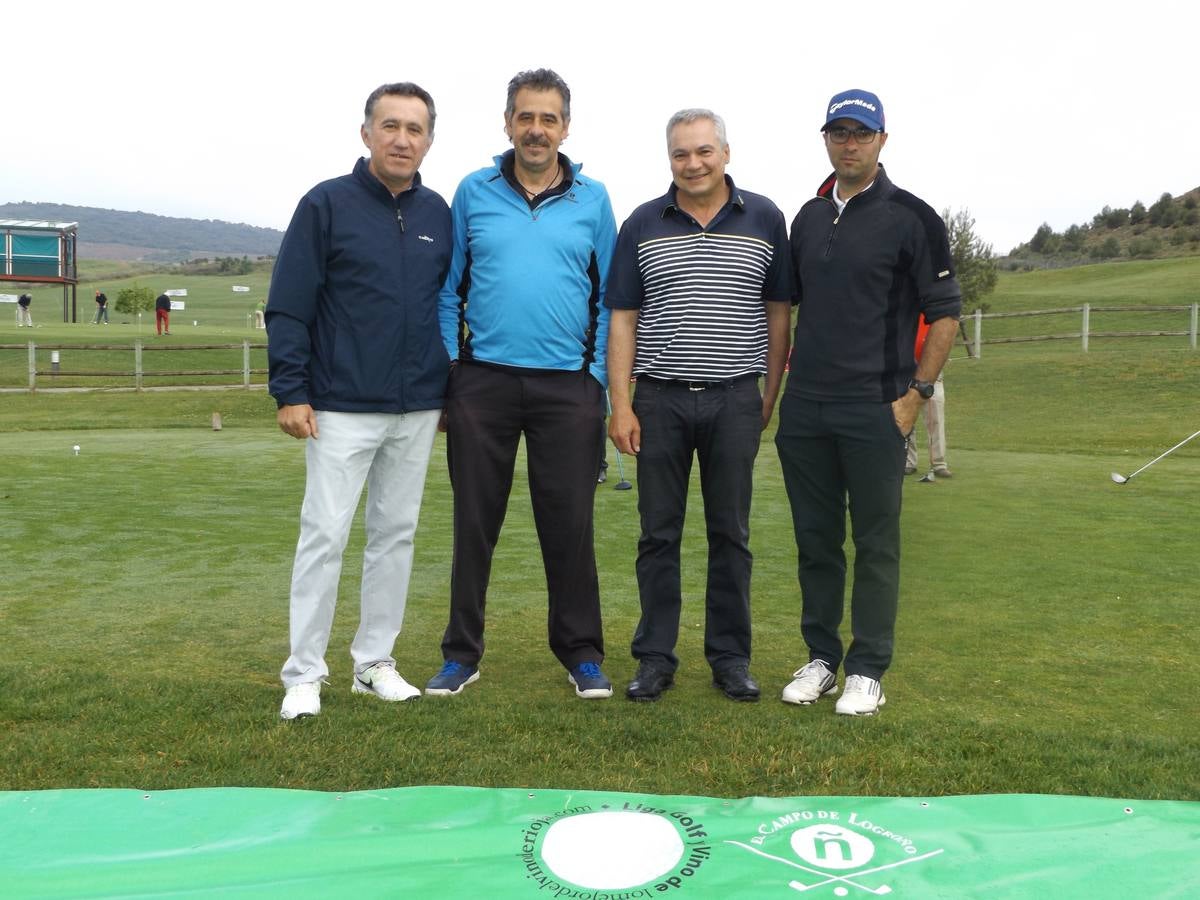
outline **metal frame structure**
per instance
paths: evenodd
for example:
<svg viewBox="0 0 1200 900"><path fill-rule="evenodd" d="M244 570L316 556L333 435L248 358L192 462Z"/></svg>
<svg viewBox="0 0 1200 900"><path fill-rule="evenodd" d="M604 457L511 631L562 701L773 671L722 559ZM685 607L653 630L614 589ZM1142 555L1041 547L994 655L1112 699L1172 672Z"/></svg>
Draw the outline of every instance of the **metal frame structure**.
<svg viewBox="0 0 1200 900"><path fill-rule="evenodd" d="M77 233L78 223L63 223L0 219L0 283L13 282L36 284L63 284L63 322L77 322ZM14 248L22 236L44 237L53 234L57 239L57 258L43 254L31 255L19 252ZM52 275L44 269L54 269Z"/></svg>

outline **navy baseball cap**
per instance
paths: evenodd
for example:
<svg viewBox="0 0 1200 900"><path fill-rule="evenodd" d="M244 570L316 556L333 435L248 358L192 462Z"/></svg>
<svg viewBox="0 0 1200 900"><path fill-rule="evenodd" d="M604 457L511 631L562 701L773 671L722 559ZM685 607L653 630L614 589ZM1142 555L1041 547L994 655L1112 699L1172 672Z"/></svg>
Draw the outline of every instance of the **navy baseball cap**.
<svg viewBox="0 0 1200 900"><path fill-rule="evenodd" d="M885 131L885 119L882 103L874 93L858 89L851 89L834 95L829 102L824 130L834 121L841 118L851 118L876 131Z"/></svg>

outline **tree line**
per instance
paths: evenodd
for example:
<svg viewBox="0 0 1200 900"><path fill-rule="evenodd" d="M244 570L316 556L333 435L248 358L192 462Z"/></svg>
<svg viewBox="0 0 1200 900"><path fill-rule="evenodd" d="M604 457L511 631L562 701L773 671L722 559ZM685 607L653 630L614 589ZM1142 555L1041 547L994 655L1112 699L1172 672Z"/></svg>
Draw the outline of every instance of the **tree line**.
<svg viewBox="0 0 1200 900"><path fill-rule="evenodd" d="M1107 205L1088 223L1072 225L1060 233L1043 221L1031 239L1010 252L1010 257L1032 254L1042 257L1069 257L1103 260L1121 257L1144 258L1155 257L1171 247L1178 251L1194 251L1200 248L1200 188L1177 199L1165 192L1149 208L1139 200L1128 208L1113 208Z"/></svg>

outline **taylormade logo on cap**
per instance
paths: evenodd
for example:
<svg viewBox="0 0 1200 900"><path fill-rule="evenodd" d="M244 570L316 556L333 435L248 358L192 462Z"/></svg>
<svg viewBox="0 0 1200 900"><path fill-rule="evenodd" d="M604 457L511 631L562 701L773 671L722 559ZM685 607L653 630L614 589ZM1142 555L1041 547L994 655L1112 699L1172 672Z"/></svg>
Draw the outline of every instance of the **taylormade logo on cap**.
<svg viewBox="0 0 1200 900"><path fill-rule="evenodd" d="M850 118L860 122L872 130L883 131L885 119L882 103L876 95L870 92L858 89L851 89L835 95L830 99L825 126L840 118Z"/></svg>
<svg viewBox="0 0 1200 900"><path fill-rule="evenodd" d="M863 107L872 112L878 111L876 105L871 104L860 98L853 98L855 99L844 100L831 106L829 110L830 115L848 105L855 105Z"/></svg>

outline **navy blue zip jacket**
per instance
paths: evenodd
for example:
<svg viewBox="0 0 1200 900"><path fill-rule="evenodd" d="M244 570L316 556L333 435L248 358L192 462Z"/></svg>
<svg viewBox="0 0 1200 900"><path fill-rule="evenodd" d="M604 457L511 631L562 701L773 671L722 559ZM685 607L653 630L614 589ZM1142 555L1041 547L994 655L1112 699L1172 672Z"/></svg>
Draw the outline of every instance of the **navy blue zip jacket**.
<svg viewBox="0 0 1200 900"><path fill-rule="evenodd" d="M440 336L437 312L439 292L448 270L452 248L450 210L441 196L421 184L419 172L409 190L396 197L369 171L367 160L360 158L351 174L320 183L301 199L283 240L274 269L266 311L270 392L279 405L307 404L320 411L399 413L440 408L443 404L450 362Z"/></svg>

